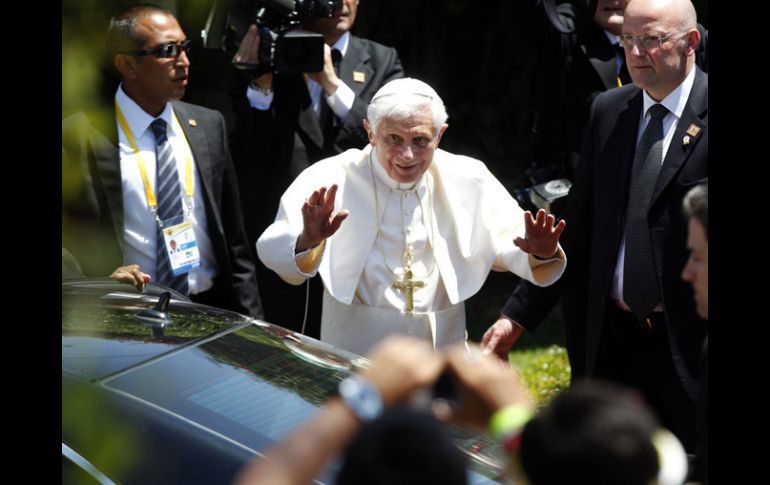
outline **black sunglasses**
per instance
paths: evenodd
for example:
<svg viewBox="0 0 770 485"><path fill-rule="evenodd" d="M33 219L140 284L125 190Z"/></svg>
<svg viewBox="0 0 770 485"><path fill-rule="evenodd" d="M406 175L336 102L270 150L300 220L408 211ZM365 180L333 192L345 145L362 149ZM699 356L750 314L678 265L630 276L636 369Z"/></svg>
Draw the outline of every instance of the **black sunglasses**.
<svg viewBox="0 0 770 485"><path fill-rule="evenodd" d="M154 55L160 58L176 58L183 52L189 53L190 49L190 40L186 40L180 43L171 43L165 44L153 49L149 50L133 51L128 53L129 55L140 56Z"/></svg>

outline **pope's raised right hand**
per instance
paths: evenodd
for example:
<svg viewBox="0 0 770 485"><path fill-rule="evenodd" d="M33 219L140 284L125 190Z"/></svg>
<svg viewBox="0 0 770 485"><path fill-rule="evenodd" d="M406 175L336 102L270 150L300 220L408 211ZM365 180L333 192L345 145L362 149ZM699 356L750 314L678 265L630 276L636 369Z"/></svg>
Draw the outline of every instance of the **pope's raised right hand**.
<svg viewBox="0 0 770 485"><path fill-rule="evenodd" d="M295 251L300 252L315 246L335 233L350 213L345 209L334 213L335 198L338 186L334 183L329 189L322 187L316 190L307 198L302 207L303 229L297 240Z"/></svg>

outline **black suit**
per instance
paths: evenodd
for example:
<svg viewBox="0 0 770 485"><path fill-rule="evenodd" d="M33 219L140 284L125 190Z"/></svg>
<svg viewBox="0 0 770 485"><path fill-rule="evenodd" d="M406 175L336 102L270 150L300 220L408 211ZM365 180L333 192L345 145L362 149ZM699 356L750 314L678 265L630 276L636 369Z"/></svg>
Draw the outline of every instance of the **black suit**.
<svg viewBox="0 0 770 485"><path fill-rule="evenodd" d="M274 97L270 110L259 110L251 108L246 97L248 82L240 73L233 71L229 88L234 104L237 122L231 143L242 199L247 236L252 251L260 234L274 221L281 195L301 171L319 160L335 155L351 148L361 149L369 142L363 125L369 101L379 89L390 80L403 77L403 69L395 49L351 35L347 50L337 69L339 78L355 93L354 103L344 120L340 120L328 107L322 93L320 117L313 109L304 75L294 74L274 75ZM264 300L267 320L299 331L304 311L305 290L288 285L257 261L257 273ZM313 278L312 284L308 334L318 337L320 330L320 307L321 283L319 278ZM329 122L322 124L321 119L327 117Z"/></svg>
<svg viewBox="0 0 770 485"><path fill-rule="evenodd" d="M588 376L614 377L606 372L620 363L614 361L613 349L602 344L608 339L607 315L616 307L610 296L614 271L623 235L631 172L642 105L642 92L632 84L599 95L592 107L574 184L569 195L566 219L567 225L562 240L569 261L565 274L555 286L538 288L525 282L520 282L502 312L529 329L534 329L560 297L564 297L568 349L573 378ZM682 217L681 200L688 190L708 176L708 76L698 69L689 99L676 127L655 187L648 217L651 230L656 273L660 285L665 313L665 323L662 337L673 361L672 378L691 401L698 397L697 377L700 351L706 328L696 315L691 286L679 277L689 254L686 247L687 221ZM685 143L688 128L691 134Z"/></svg>
<svg viewBox="0 0 770 485"><path fill-rule="evenodd" d="M124 215L117 127L114 111L107 109L106 125L98 128L95 120L90 120L81 112L66 118L62 125L63 178L82 181L70 193L65 189L63 196L63 219L65 226L63 230L63 246L73 252L87 275L106 276L123 263L123 227ZM234 170L227 144L224 120L219 112L182 102L173 102L172 106L179 120L193 155L203 197L209 234L219 271L212 288L205 293L215 296L213 300L204 302L262 318L262 308L256 281L254 265L246 241ZM153 269L142 268L145 272L152 273Z"/></svg>

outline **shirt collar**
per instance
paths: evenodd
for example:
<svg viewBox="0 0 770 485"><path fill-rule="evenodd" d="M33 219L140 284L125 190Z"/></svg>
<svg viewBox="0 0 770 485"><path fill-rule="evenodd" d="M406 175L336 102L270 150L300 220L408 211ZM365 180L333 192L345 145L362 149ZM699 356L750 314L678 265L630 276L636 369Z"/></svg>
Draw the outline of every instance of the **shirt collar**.
<svg viewBox="0 0 770 485"><path fill-rule="evenodd" d="M346 30L342 35L330 48L335 48L339 50L342 56L345 56L349 43L350 36L350 32Z"/></svg>
<svg viewBox="0 0 770 485"><path fill-rule="evenodd" d="M678 86L667 96L660 102L665 107L678 118L680 118L686 105L693 86L696 68L693 66L683 82ZM643 90L643 115L646 116L649 109L653 104L657 104L658 102L651 98L647 92Z"/></svg>
<svg viewBox="0 0 770 485"><path fill-rule="evenodd" d="M150 125L156 118L151 116L145 111L132 99L126 94L121 83L117 90L116 97L117 102L121 110L132 133L137 140L149 129ZM164 109L157 118L161 118L166 122L168 126L172 126L172 112L171 103L166 103Z"/></svg>
<svg viewBox="0 0 770 485"><path fill-rule="evenodd" d="M407 191L420 188L423 184L425 177L424 173L415 183L401 183L393 179L378 160L376 147L371 150L372 164L376 178L381 182L391 189L396 190Z"/></svg>
<svg viewBox="0 0 770 485"><path fill-rule="evenodd" d="M608 40L613 47L620 43L619 42L617 35L609 31L605 30L603 30L604 33L608 39Z"/></svg>

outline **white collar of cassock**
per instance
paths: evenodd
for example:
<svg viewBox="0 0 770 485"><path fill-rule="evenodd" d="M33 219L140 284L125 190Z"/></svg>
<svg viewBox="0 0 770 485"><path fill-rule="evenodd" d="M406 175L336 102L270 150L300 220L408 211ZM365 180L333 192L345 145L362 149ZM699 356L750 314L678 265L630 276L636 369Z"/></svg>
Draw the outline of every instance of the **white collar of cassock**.
<svg viewBox="0 0 770 485"><path fill-rule="evenodd" d="M372 161L372 165L374 168L374 172L377 179L391 189L406 191L415 189L418 185L422 185L425 178L425 173L415 182L410 184L408 183L401 183L393 179L387 172L378 159L377 154L377 149L373 148L371 152Z"/></svg>

